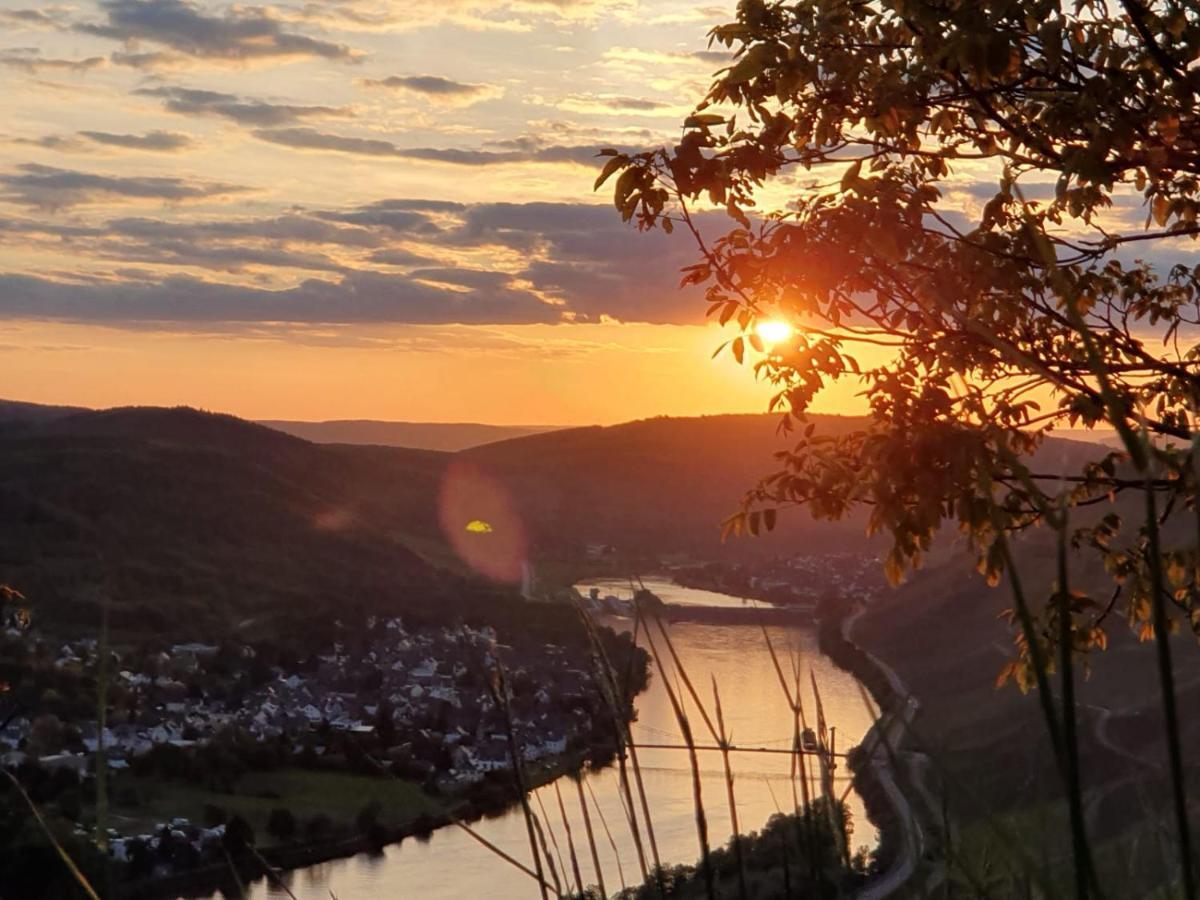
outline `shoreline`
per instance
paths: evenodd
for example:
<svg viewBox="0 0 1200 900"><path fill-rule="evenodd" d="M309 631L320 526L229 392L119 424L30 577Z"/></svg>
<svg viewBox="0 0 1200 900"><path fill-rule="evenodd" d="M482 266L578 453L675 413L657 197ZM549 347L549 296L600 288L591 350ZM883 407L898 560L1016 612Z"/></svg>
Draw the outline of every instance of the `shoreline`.
<svg viewBox="0 0 1200 900"><path fill-rule="evenodd" d="M897 760L896 746L919 706L895 671L853 641L851 634L854 624L869 608L861 602L855 611L840 610L833 616L820 618L818 634L819 648L837 665L858 678L879 706L880 714L848 761L854 777L854 788L862 798L869 816L879 831L879 858L883 860L883 870L874 876L857 895L859 900L881 900L903 887L914 876L923 852L925 838L910 802L898 785L893 765ZM880 726L890 714L891 719L880 734Z"/></svg>
<svg viewBox="0 0 1200 900"><path fill-rule="evenodd" d="M238 889L230 865L236 866L237 878L248 885L266 879L273 882L293 871L339 859L347 859L363 854L377 854L387 847L411 838L420 840L430 837L436 831L461 822L469 825L480 820L504 815L520 804L516 796L502 804L482 805L468 796L462 796L446 812L421 814L403 822L379 825L379 831L374 835L355 833L310 843L292 843L244 851L229 862L208 865L187 871L120 885L114 895L122 900L173 900L177 898L200 900L224 889ZM538 789L589 764L592 753L578 752L558 759L551 763L524 769L530 789Z"/></svg>

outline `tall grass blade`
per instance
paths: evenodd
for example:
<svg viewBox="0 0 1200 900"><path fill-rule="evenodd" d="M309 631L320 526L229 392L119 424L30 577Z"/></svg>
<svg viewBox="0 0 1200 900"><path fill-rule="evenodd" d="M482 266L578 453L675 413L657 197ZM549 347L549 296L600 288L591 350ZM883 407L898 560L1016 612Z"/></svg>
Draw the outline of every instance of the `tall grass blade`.
<svg viewBox="0 0 1200 900"><path fill-rule="evenodd" d="M726 731L720 695L715 676L712 676L712 685L715 708L720 737L720 745L730 813L732 837L738 874L739 897L743 900L748 900L749 896L747 886L745 864L735 796L734 777L730 759L731 734Z"/></svg>
<svg viewBox="0 0 1200 900"><path fill-rule="evenodd" d="M557 863L557 871L561 873L561 881L565 883L567 876L567 871L558 841L542 799L540 791L534 791L534 796L537 801L540 814L540 821L545 823L544 829L549 838ZM549 867L556 884L559 884L559 879L555 874L555 866L554 861L550 859L546 846L544 837L542 837L543 851L549 861ZM561 897L563 892L560 886L558 893Z"/></svg>
<svg viewBox="0 0 1200 900"><path fill-rule="evenodd" d="M1077 729L1073 660L1074 627L1070 593L1067 554L1067 508L1064 501L1060 507L1055 523L1057 534L1057 586L1059 663L1062 700L1062 717L1069 813L1071 826L1076 895L1079 900L1085 900L1089 895L1089 887L1095 883L1095 878L1084 817Z"/></svg>
<svg viewBox="0 0 1200 900"><path fill-rule="evenodd" d="M97 690L97 746L95 756L96 797L95 802L95 841L98 848L107 856L109 844L108 835L108 786L105 732L107 721L109 654L109 627L111 592L106 589L103 593L100 635L98 649Z"/></svg>
<svg viewBox="0 0 1200 900"><path fill-rule="evenodd" d="M510 707L507 684L503 668L497 660L489 686L494 702L501 713L505 730L506 740L525 823L536 875L542 900L548 900L547 884L541 861L533 812L529 803L529 793L524 777L520 750Z"/></svg>
<svg viewBox="0 0 1200 900"><path fill-rule="evenodd" d="M624 717L624 710L628 701L630 679L626 679L624 691L618 683L614 667L605 650L594 621L580 600L576 598L576 609L584 625L592 650L594 677L611 715L618 748L617 756L619 777L623 806L637 854L643 880L649 878L650 874L634 804L628 771L627 756L632 763L655 863L655 873L660 869L649 809L635 747ZM642 626L641 615L635 615L632 645L636 649L636 638Z"/></svg>
<svg viewBox="0 0 1200 900"><path fill-rule="evenodd" d="M1196 888L1193 858L1178 718L1175 681L1171 656L1169 624L1165 607L1166 600L1155 493L1147 469L1146 502L1146 522L1152 602L1153 627L1166 731L1172 789L1172 796L1179 846L1182 883L1185 900L1195 900Z"/></svg>
<svg viewBox="0 0 1200 900"><path fill-rule="evenodd" d="M553 782L562 823L565 831L571 865L577 891L582 895L584 891L584 884L576 852L571 825L567 815L559 784L560 778Z"/></svg>
<svg viewBox="0 0 1200 900"><path fill-rule="evenodd" d="M575 781L589 849L598 886L603 897L608 897L603 876L603 869L600 861L588 807L582 785L582 779Z"/></svg>
<svg viewBox="0 0 1200 900"><path fill-rule="evenodd" d="M687 714L675 689L671 687L670 680L664 673L663 683L687 748L692 775L692 785L697 835L700 847L701 866L708 900L716 900L716 889L709 843L707 820L703 799L701 775L694 737ZM660 674L666 672L653 637L647 627L647 639Z"/></svg>
<svg viewBox="0 0 1200 900"><path fill-rule="evenodd" d="M247 848L257 859L270 880L274 882L291 900L297 900L296 896L283 879L282 875L279 870L270 864L270 863L260 851L252 845L247 844Z"/></svg>
<svg viewBox="0 0 1200 900"><path fill-rule="evenodd" d="M602 808L596 799L595 795L589 781L587 785L588 791L614 855L617 866L619 879L623 892L628 889L623 872L623 867L620 853L608 824Z"/></svg>
<svg viewBox="0 0 1200 900"><path fill-rule="evenodd" d="M0 766L0 772L8 779L27 805L40 829L59 856L76 882L91 900L99 900L99 896L86 877L63 847L54 835L36 805L26 792L16 777L6 769Z"/></svg>
<svg viewBox="0 0 1200 900"><path fill-rule="evenodd" d="M554 897L559 897L563 896L562 884L546 838L546 832L549 828L549 823L544 829L539 818L535 812L531 819L547 868L554 885ZM538 800L540 806L540 798L534 791L534 795Z"/></svg>

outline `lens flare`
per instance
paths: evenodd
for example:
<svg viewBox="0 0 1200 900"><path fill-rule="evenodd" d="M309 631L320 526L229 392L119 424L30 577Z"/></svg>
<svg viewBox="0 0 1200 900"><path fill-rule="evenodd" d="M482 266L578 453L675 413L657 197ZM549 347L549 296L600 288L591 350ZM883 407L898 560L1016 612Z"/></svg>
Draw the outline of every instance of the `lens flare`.
<svg viewBox="0 0 1200 900"><path fill-rule="evenodd" d="M514 584L521 582L527 557L527 542L525 530L513 499L505 485L475 465L456 460L447 470L441 486L439 506L439 517L445 535L462 561L476 572L496 581Z"/></svg>
<svg viewBox="0 0 1200 900"><path fill-rule="evenodd" d="M768 320L757 323L754 330L766 345L774 345L785 341L793 335L794 331L791 325L786 322L778 320Z"/></svg>

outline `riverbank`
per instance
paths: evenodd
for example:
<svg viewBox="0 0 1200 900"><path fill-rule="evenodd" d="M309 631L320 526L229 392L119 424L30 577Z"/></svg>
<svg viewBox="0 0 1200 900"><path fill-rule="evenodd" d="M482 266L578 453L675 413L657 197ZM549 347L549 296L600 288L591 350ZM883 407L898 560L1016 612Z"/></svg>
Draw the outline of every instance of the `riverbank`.
<svg viewBox="0 0 1200 900"><path fill-rule="evenodd" d="M162 877L145 879L119 886L115 895L123 900L170 900L174 898L205 898L219 891L241 893L237 884L267 879L274 881L289 871L362 854L377 854L385 847L412 838L427 840L437 829L451 827L460 822L466 825L505 814L520 804L515 791L504 801L487 800L483 795L460 798L445 810L419 814L400 822L376 823L368 833L341 833L328 839L243 850L226 861ZM566 755L549 763L529 764L523 770L527 782L533 790L564 776L580 772L586 766L593 766L607 754L578 753Z"/></svg>
<svg viewBox="0 0 1200 900"><path fill-rule="evenodd" d="M924 835L908 800L897 783L899 756L896 749L918 706L894 670L853 642L851 635L854 624L867 608L860 604L853 612L843 606L822 611L818 633L819 648L838 665L855 676L868 690L879 709L879 717L849 759L855 787L880 835L876 857L880 871L858 894L859 900L881 900L895 892L912 877L922 854Z"/></svg>

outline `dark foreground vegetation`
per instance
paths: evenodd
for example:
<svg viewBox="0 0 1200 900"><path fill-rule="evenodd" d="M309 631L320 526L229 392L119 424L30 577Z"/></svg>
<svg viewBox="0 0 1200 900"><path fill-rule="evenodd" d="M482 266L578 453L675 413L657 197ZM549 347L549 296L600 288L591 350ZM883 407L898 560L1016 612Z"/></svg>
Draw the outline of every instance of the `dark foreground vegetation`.
<svg viewBox="0 0 1200 900"><path fill-rule="evenodd" d="M775 814L762 829L731 840L726 846L714 849L707 858L713 888L720 897L748 896L761 900L788 900L799 897L826 900L853 895L868 879L868 860L860 855L847 861L839 847L839 830L847 829L849 824L831 825L830 810L822 800L800 814ZM672 866L656 872L642 885L619 892L618 900L653 900L660 897L702 900L710 895L703 864ZM576 897L586 900L601 900L594 891ZM847 816L845 808L837 805L834 818Z"/></svg>

